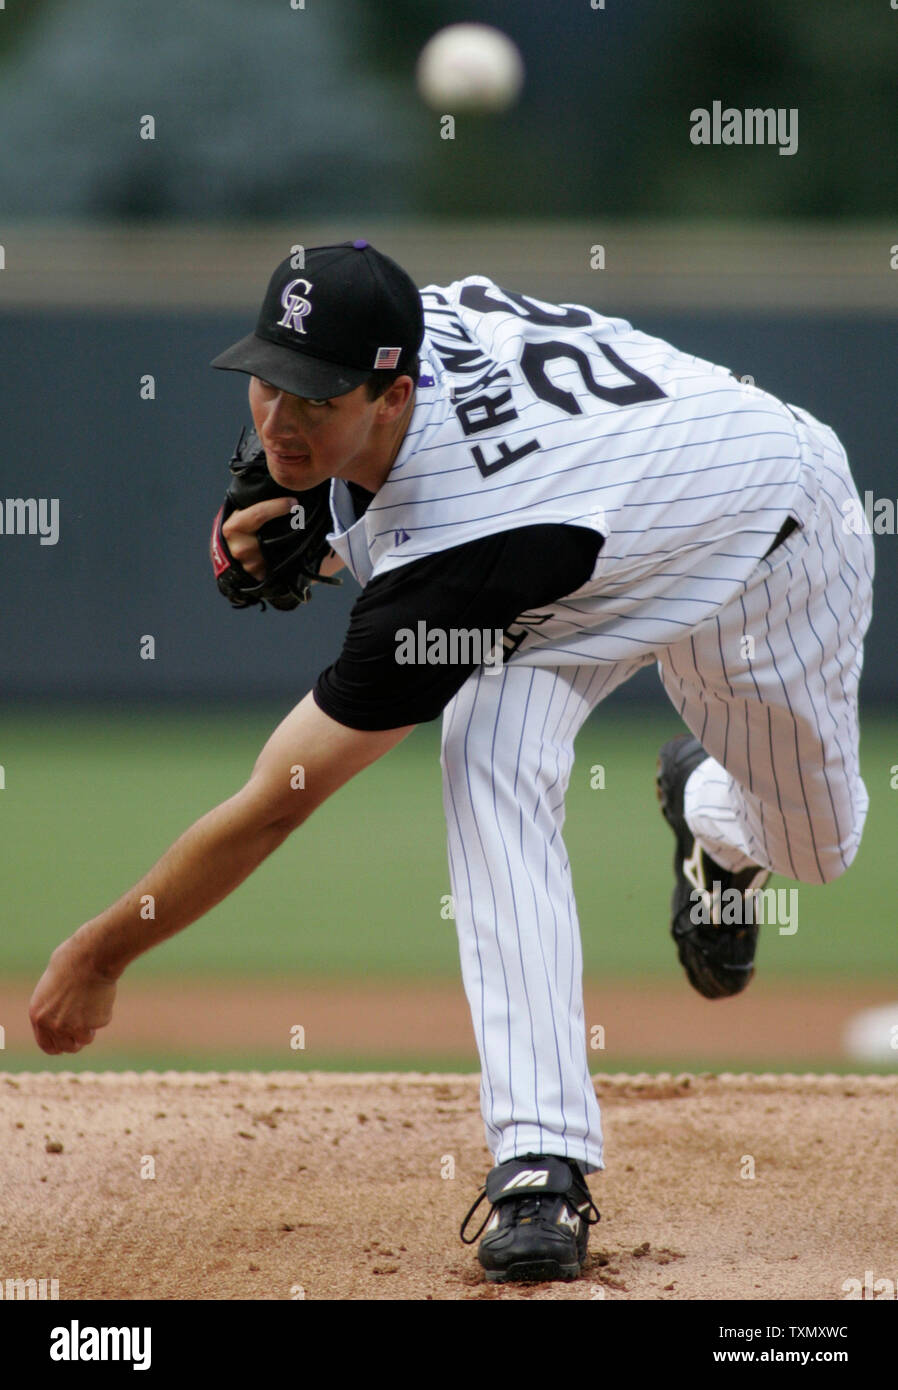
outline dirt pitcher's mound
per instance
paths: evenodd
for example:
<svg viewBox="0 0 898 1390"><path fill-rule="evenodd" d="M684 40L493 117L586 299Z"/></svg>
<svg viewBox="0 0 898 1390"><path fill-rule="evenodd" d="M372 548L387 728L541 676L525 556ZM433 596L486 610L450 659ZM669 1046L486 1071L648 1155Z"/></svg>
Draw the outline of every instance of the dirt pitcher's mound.
<svg viewBox="0 0 898 1390"><path fill-rule="evenodd" d="M62 1299L483 1299L842 1299L857 1286L898 1277L898 1223L893 1174L898 1078L834 1076L596 1077L605 1122L608 1171L589 1180L603 1219L591 1234L591 1258L577 1283L495 1287L485 1284L474 1254L457 1241L458 1224L482 1184L489 1158L483 1144L476 1077L450 1075L286 1073L0 1074L2 1125L0 1280L57 1280Z"/></svg>

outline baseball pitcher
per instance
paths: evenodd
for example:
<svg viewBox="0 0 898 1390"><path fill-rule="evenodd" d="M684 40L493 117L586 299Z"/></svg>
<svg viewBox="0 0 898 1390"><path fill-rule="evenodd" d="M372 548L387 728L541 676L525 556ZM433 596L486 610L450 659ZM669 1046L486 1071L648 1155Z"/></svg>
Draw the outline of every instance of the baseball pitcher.
<svg viewBox="0 0 898 1390"><path fill-rule="evenodd" d="M843 448L830 427L716 366L583 305L545 303L476 275L420 290L390 258L362 240L307 251L301 272L285 260L272 275L255 330L212 363L247 375L253 430L240 438L210 546L216 582L233 604L293 609L344 567L360 586L340 655L269 738L245 786L190 827L139 883L55 950L30 1005L35 1038L46 1053L77 1052L111 1019L116 982L131 960L197 919L235 888L334 792L422 723L442 715L443 798L462 973L481 1061L483 1121L494 1165L462 1228L489 1280L571 1279L580 1273L596 1212L586 1178L604 1167L601 1120L588 1067L582 1000L580 931L562 830L576 734L597 703L651 662L688 731L660 750L656 792L675 839L671 934L691 985L710 1000L740 992L751 980L759 927L752 906L772 871L808 883L830 882L848 869L858 849L868 803L858 764L858 684L871 609L872 539L843 523L857 496ZM469 1235L469 1218L486 1198L486 1219ZM156 919L140 917L142 895L154 895ZM292 786L293 765L305 767L304 789Z"/></svg>

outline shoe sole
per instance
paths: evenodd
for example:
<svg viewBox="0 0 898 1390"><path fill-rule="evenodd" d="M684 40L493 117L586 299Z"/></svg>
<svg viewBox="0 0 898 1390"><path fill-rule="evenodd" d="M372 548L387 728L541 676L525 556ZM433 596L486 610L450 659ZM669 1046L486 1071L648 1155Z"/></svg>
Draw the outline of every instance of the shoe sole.
<svg viewBox="0 0 898 1390"><path fill-rule="evenodd" d="M524 1261L513 1264L503 1271L485 1271L486 1280L491 1283L572 1281L580 1277L581 1265L564 1265L552 1260L546 1261Z"/></svg>

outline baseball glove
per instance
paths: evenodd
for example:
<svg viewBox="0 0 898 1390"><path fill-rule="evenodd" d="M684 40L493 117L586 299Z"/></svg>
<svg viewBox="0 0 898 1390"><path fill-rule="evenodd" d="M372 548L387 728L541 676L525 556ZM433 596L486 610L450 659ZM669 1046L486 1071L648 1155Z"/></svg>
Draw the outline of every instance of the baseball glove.
<svg viewBox="0 0 898 1390"><path fill-rule="evenodd" d="M229 466L233 477L213 525L209 553L218 587L236 609L265 603L286 612L310 600L312 582L341 584L339 577L319 575L319 566L332 552L325 536L333 528L329 502L330 484L327 480L303 492L294 492L280 486L268 471L265 454L254 429L242 431ZM288 513L265 522L256 534L266 567L265 579L257 580L231 555L221 527L233 511L245 509L261 501L284 496L296 498L296 504Z"/></svg>

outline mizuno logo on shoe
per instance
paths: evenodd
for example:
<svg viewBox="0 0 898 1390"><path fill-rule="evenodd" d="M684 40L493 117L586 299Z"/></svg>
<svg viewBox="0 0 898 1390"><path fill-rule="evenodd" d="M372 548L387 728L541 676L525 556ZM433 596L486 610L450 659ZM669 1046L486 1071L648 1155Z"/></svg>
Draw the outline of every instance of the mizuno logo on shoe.
<svg viewBox="0 0 898 1390"><path fill-rule="evenodd" d="M549 1175L548 1170L523 1170L505 1184L502 1191L507 1191L514 1188L537 1187L544 1187L548 1181Z"/></svg>
<svg viewBox="0 0 898 1390"><path fill-rule="evenodd" d="M682 871L687 880L700 892L707 892L707 886L705 877L702 851L697 840L694 842L692 854L683 861Z"/></svg>
<svg viewBox="0 0 898 1390"><path fill-rule="evenodd" d="M567 1226L575 1236L579 1233L581 1223L579 1216L573 1214L568 1211L566 1207L563 1207L557 1223L559 1225Z"/></svg>

